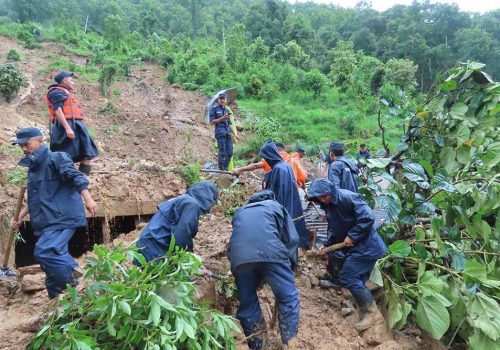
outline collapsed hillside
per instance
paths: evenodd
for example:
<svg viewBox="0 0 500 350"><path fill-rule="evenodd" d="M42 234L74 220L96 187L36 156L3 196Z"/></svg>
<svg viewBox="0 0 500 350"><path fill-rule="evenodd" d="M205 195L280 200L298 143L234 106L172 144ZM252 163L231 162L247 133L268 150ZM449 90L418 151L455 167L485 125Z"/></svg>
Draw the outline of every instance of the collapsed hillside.
<svg viewBox="0 0 500 350"><path fill-rule="evenodd" d="M196 93L185 91L168 84L165 79L165 71L153 65L134 67L128 80L113 83L114 98L102 97L98 84L79 78L77 94L83 105L87 125L95 137L101 153L94 163L90 190L95 199L103 203L110 200L161 201L184 192L185 184L179 175L183 165L214 160L212 129L200 122L206 98ZM381 324L369 332L360 335L351 327L356 315L343 318L339 311L348 298L348 293L326 291L318 288L318 280L325 272L320 260L303 257L297 275L297 283L301 296L301 317L297 349L311 350L344 349L437 349L438 345L416 329L394 335ZM15 166L21 155L8 144L18 127L37 126L47 135L48 116L44 99L45 91L57 70L53 69L47 72L45 68L57 57L64 57L75 64L85 65L85 58L66 53L63 47L53 43L43 43L41 49L27 51L11 39L0 37L0 53L15 47L24 57L19 66L30 82L10 104L0 102L1 185L4 190L0 195L0 215L7 216L12 213L18 186L11 183L9 175L19 171ZM48 303L45 290L26 290L17 279L0 279L0 349L23 349L40 326L40 321ZM222 274L228 273L228 261L218 255L229 238L231 225L225 214L227 208L216 208L213 212L202 219L195 245L195 253L207 259L206 266ZM226 202L236 205L237 200L243 201L248 195L258 189L258 182L253 175L245 175L242 187ZM265 287L260 294L263 309L269 309L273 302L272 292ZM27 274L33 284L41 285L44 276L38 269ZM140 231L138 227L129 234L120 236L117 241L132 242ZM279 349L279 336L275 329L271 334L271 349ZM225 311L235 313L233 305ZM210 281L205 289L214 288ZM244 349L244 344L239 344L239 348ZM269 318L267 310L263 313Z"/></svg>

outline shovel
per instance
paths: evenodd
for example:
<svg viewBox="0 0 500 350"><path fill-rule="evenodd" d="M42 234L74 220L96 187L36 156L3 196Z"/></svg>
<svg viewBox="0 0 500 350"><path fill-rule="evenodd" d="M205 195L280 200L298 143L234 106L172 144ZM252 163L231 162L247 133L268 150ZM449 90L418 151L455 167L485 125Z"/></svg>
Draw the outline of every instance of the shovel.
<svg viewBox="0 0 500 350"><path fill-rule="evenodd" d="M339 250L347 247L347 246L345 242L341 242L341 243L334 244L330 246L326 247L320 252L316 250L310 250L306 252L306 256L320 256Z"/></svg>
<svg viewBox="0 0 500 350"><path fill-rule="evenodd" d="M233 172L229 171L212 169L201 169L198 171L205 173L214 173L225 174L230 175L235 177L235 178L231 184L230 187L234 186L239 183L239 175L235 175Z"/></svg>
<svg viewBox="0 0 500 350"><path fill-rule="evenodd" d="M11 228L9 233L2 266L0 270L0 277L11 277L16 276L16 272L8 268L8 264L10 256L11 249L13 244L14 236L17 230L13 228ZM14 215L14 220L17 221L19 220L19 215L21 210L25 192L27 187L21 186Z"/></svg>

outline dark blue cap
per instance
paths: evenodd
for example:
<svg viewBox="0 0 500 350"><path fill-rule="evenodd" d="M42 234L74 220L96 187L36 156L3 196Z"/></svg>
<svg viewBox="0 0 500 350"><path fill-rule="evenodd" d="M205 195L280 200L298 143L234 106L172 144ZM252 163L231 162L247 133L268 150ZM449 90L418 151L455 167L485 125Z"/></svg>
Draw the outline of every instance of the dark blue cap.
<svg viewBox="0 0 500 350"><path fill-rule="evenodd" d="M340 142L332 142L330 145L330 150L334 151L335 150L345 150L344 144Z"/></svg>
<svg viewBox="0 0 500 350"><path fill-rule="evenodd" d="M23 128L17 131L16 134L16 140L12 143L13 145L18 144L22 145L28 142L28 140L34 137L42 136L42 132L37 128L33 127L26 127L28 128Z"/></svg>
<svg viewBox="0 0 500 350"><path fill-rule="evenodd" d="M304 149L302 147L298 146L296 148L296 152L303 154L304 154L306 153Z"/></svg>
<svg viewBox="0 0 500 350"><path fill-rule="evenodd" d="M227 94L225 93L220 93L218 96L218 98L227 98Z"/></svg>
<svg viewBox="0 0 500 350"><path fill-rule="evenodd" d="M54 78L54 79L56 82L56 83L60 84L63 79L67 77L71 77L75 74L73 72L65 71L60 71Z"/></svg>

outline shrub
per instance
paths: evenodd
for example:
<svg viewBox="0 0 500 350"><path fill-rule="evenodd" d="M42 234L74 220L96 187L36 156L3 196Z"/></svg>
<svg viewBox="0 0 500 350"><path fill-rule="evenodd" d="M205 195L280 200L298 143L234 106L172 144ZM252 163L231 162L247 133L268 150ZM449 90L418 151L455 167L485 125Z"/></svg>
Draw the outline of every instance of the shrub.
<svg viewBox="0 0 500 350"><path fill-rule="evenodd" d="M5 98L8 102L19 92L20 88L27 85L27 81L24 75L18 70L17 66L13 63L6 63L4 64L0 64L0 92Z"/></svg>
<svg viewBox="0 0 500 350"><path fill-rule="evenodd" d="M7 55L7 61L12 62L16 61L20 61L21 57L21 56L18 51L14 49L10 49Z"/></svg>
<svg viewBox="0 0 500 350"><path fill-rule="evenodd" d="M197 182L202 180L202 178L200 174L201 165L200 163L196 163L194 164L188 165L184 167L181 173L181 177L185 180L188 186L188 187L192 185Z"/></svg>
<svg viewBox="0 0 500 350"><path fill-rule="evenodd" d="M89 280L80 294L71 285L62 298L51 304L53 308L46 325L35 335L27 349L99 349L103 350L120 349L235 349L234 337L231 332L238 332L238 328L235 324L233 318L215 310L211 310L196 300L196 291L192 278L200 272L201 261L194 255L175 247L173 238L164 259L146 263L145 258L134 248L94 246L95 258L87 258L85 278ZM130 263L133 258L141 265L141 268Z"/></svg>

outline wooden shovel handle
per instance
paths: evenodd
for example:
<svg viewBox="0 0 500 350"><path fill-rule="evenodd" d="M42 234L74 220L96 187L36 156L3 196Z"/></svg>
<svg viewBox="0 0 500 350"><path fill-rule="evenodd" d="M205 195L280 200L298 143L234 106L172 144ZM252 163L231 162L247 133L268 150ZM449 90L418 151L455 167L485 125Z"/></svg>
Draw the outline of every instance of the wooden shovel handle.
<svg viewBox="0 0 500 350"><path fill-rule="evenodd" d="M2 266L4 269L8 267L9 258L10 256L11 250L13 243L14 236L17 231L17 229L11 228L9 234L4 256L3 264ZM26 187L25 186L21 186L18 199L17 200L16 208L14 214L14 220L17 221L19 220L19 216L22 206L26 189Z"/></svg>
<svg viewBox="0 0 500 350"><path fill-rule="evenodd" d="M321 255L322 255L339 250L344 248L348 246L346 244L345 242L341 242L341 243L334 244L330 246L326 247L322 250Z"/></svg>

